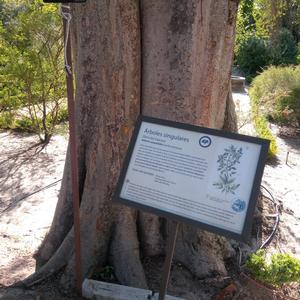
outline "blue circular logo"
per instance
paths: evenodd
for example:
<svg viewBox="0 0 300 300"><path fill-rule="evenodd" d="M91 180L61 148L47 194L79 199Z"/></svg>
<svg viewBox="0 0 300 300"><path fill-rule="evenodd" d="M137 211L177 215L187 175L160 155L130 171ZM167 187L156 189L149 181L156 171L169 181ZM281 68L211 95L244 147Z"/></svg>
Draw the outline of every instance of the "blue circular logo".
<svg viewBox="0 0 300 300"><path fill-rule="evenodd" d="M206 148L210 146L211 144L211 138L208 136L202 136L199 141L200 146L204 148Z"/></svg>
<svg viewBox="0 0 300 300"><path fill-rule="evenodd" d="M240 212L244 211L246 207L246 203L245 201L240 199L236 199L233 203L232 205L232 209L236 212Z"/></svg>

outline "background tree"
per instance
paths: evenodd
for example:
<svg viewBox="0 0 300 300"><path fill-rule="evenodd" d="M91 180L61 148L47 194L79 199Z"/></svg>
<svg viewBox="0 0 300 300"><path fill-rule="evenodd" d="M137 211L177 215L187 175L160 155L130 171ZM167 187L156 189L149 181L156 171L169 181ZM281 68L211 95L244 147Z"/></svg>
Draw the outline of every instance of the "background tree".
<svg viewBox="0 0 300 300"><path fill-rule="evenodd" d="M113 205L111 201L115 185L136 118L140 114L216 128L223 128L230 79L236 16L239 1L205 0L146 0L136 1L130 0L110 1L90 0L85 4L72 6L72 24L73 46L75 50L76 100L77 111L79 176L81 200L80 206L83 265L84 277L91 276L97 266L112 265L117 279L123 284L141 287L148 286L142 262L144 258L164 255L169 223L164 219L122 206ZM70 168L68 153L59 199L51 229L36 255L38 271L23 282L29 285L64 267L62 282L74 284L74 263ZM180 229L175 258L199 277L227 274L224 259L234 253L228 241L224 238L184 225Z"/></svg>
<svg viewBox="0 0 300 300"><path fill-rule="evenodd" d="M2 10L0 16L1 21L0 26L0 69L1 79L0 106L5 114L9 113L11 117L9 125L13 127L13 117L22 112L22 118L15 121L17 127L33 131L39 135L41 142L48 142L52 135L55 126L59 121L61 117L60 110L62 103L65 89L64 85L63 54L62 27L57 6L53 5L43 5L41 0L30 1L28 0L21 3L6 1L2 1Z"/></svg>
<svg viewBox="0 0 300 300"><path fill-rule="evenodd" d="M297 49L297 43L299 43L300 13L300 0L294 0L290 1L284 0L242 0L238 11L237 32L235 50L235 63L244 74L249 82L268 65L282 65L297 64L297 51L299 54L299 49Z"/></svg>

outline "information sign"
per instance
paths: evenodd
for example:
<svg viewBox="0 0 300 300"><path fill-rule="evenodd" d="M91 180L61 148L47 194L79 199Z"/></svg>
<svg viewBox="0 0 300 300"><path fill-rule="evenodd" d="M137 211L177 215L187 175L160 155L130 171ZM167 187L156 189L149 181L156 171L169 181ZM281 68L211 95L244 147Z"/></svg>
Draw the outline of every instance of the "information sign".
<svg viewBox="0 0 300 300"><path fill-rule="evenodd" d="M269 144L268 140L201 127L142 116L138 120L129 147L121 173L114 198L115 201L179 221L189 223L209 231L238 240L247 240L251 229L251 225Z"/></svg>

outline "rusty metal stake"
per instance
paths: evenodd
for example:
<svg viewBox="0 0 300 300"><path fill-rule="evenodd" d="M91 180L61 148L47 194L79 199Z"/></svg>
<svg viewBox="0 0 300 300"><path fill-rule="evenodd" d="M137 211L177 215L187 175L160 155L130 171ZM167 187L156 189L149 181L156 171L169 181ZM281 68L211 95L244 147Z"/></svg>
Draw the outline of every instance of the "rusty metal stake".
<svg viewBox="0 0 300 300"><path fill-rule="evenodd" d="M289 151L287 151L286 158L286 162L285 160L286 165L288 165Z"/></svg>
<svg viewBox="0 0 300 300"><path fill-rule="evenodd" d="M71 17L68 6L61 5L63 20L64 33L65 55L66 74L67 96L68 102L69 124L69 135L71 166L72 194L73 207L74 225L75 254L76 285L77 291L80 297L82 293L82 278L81 255L80 227L80 211L79 207L80 205L78 177L78 170L76 130L75 102L74 99L74 89L72 69L72 59L71 44L69 32L70 19ZM70 18L66 18L67 15Z"/></svg>
<svg viewBox="0 0 300 300"><path fill-rule="evenodd" d="M157 300L164 300L165 298L166 293L170 275L171 266L175 248L178 230L179 224L178 222L174 222L174 223L171 229L172 230L170 236L168 240L166 257L163 270L162 281L159 294L159 299Z"/></svg>

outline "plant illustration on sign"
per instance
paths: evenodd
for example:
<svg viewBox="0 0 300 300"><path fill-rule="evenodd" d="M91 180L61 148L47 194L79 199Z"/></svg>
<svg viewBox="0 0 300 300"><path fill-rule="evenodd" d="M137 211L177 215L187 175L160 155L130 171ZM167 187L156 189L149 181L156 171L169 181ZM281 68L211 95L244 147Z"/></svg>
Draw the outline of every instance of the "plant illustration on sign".
<svg viewBox="0 0 300 300"><path fill-rule="evenodd" d="M218 171L220 171L219 178L221 180L212 184L227 194L228 193L235 194L235 190L241 185L236 183L235 184L236 176L235 178L236 170L236 165L240 163L240 159L243 154L242 148L238 148L232 145L228 148L224 148L224 153L218 156Z"/></svg>

